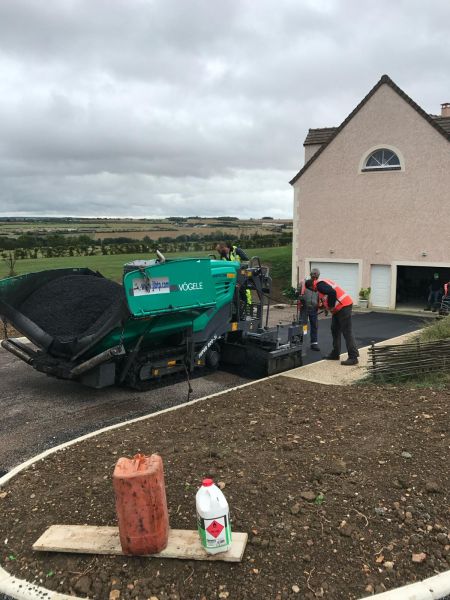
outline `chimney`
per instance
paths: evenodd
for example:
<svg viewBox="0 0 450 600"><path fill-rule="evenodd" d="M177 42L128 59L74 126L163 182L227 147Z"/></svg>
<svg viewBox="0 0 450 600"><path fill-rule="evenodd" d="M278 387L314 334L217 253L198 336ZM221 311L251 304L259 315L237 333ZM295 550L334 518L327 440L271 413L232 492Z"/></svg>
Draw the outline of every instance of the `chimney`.
<svg viewBox="0 0 450 600"><path fill-rule="evenodd" d="M450 117L450 102L446 102L446 103L441 104L441 116L444 117Z"/></svg>

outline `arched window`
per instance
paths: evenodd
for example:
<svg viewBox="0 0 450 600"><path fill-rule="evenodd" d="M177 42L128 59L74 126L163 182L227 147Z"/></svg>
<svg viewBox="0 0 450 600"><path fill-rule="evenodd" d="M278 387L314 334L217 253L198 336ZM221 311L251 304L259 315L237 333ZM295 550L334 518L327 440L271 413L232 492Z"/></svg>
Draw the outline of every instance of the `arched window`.
<svg viewBox="0 0 450 600"><path fill-rule="evenodd" d="M400 170L401 166L400 161L396 153L391 150L385 148L381 148L374 151L368 156L363 167L363 171L388 170Z"/></svg>

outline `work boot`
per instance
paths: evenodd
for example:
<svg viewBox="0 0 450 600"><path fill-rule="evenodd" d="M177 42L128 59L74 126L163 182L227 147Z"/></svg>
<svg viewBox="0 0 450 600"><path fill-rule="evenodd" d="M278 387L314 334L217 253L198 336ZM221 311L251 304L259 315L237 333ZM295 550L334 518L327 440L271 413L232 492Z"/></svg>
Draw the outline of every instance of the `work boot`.
<svg viewBox="0 0 450 600"><path fill-rule="evenodd" d="M341 360L341 365L348 366L350 366L358 364L358 358L347 358L346 360L342 361Z"/></svg>
<svg viewBox="0 0 450 600"><path fill-rule="evenodd" d="M425 311L431 311L431 307L427 306L424 310Z"/></svg>
<svg viewBox="0 0 450 600"><path fill-rule="evenodd" d="M340 356L332 353L328 354L330 355L325 356L325 359L328 360L339 360Z"/></svg>
<svg viewBox="0 0 450 600"><path fill-rule="evenodd" d="M310 350L316 351L320 351L320 349L317 342L316 343L312 343L310 347L312 349Z"/></svg>

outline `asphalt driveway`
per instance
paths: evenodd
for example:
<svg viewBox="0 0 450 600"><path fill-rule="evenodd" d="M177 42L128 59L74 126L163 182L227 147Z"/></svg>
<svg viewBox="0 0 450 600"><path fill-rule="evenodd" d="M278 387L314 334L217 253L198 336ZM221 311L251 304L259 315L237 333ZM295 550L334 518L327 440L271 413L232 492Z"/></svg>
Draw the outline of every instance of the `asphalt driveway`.
<svg viewBox="0 0 450 600"><path fill-rule="evenodd" d="M144 392L138 392L121 388L109 388L102 390L89 389L72 382L56 380L35 371L5 351L0 348L0 473L7 471L19 463L48 448L98 428L185 402L187 398L187 386L185 382L180 382ZM374 313L354 314L354 331L359 347L403 334L421 327L424 321L420 318L389 314ZM225 390L249 380L237 374L219 370L194 379L192 399ZM330 319L320 319L319 334L320 352L309 351L309 337L306 344L305 364L319 360L331 350ZM287 311L280 311L279 320L290 320Z"/></svg>
<svg viewBox="0 0 450 600"><path fill-rule="evenodd" d="M364 312L364 313L353 313L353 329L358 349L367 346L374 342L376 343L405 334L423 327L425 324L430 323L430 318L387 313ZM319 342L320 352L311 351L309 345L309 335L306 344L306 355L304 358L304 364L318 361L331 352L332 348L332 340L330 327L331 323L331 317L319 319ZM345 342L342 340L342 352L346 352Z"/></svg>

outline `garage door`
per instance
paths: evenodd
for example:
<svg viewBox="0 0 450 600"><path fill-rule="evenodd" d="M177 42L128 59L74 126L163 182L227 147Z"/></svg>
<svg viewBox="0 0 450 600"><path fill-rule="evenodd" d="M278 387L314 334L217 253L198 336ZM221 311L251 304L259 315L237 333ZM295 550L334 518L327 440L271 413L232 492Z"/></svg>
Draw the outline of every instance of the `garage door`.
<svg viewBox="0 0 450 600"><path fill-rule="evenodd" d="M391 288L391 267L387 265L371 265L371 290L370 301L372 306L379 307L389 308L390 304Z"/></svg>
<svg viewBox="0 0 450 600"><path fill-rule="evenodd" d="M333 280L341 287L350 294L355 304L357 304L359 296L359 264L357 263L311 262L311 268L319 268L321 275L321 277Z"/></svg>

